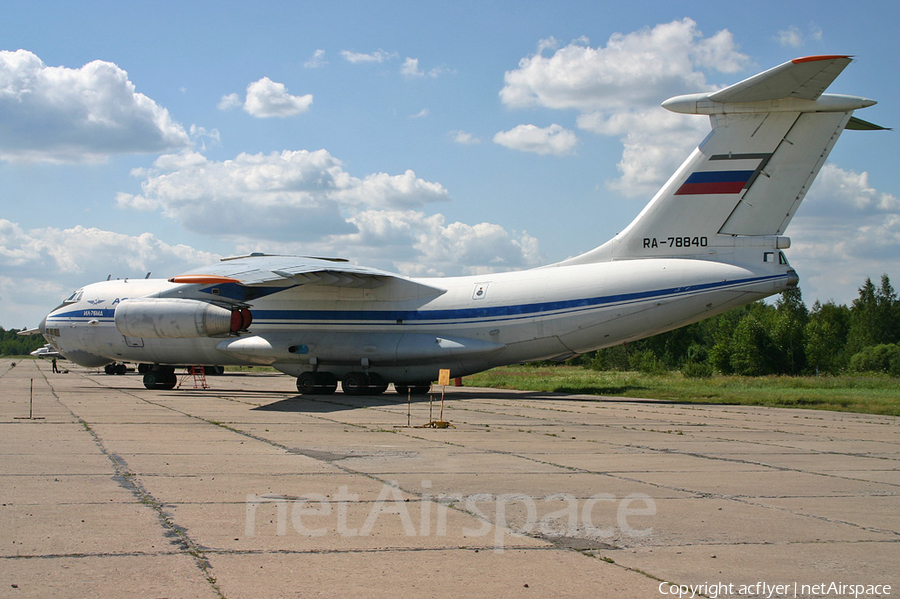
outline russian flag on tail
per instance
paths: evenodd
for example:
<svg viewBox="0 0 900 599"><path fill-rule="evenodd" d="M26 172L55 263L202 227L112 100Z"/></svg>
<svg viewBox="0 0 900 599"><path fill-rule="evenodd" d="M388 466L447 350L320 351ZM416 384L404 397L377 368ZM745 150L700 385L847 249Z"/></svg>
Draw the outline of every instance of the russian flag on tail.
<svg viewBox="0 0 900 599"><path fill-rule="evenodd" d="M698 195L721 194L736 194L741 192L754 174L755 170L734 170L730 171L709 171L692 173L683 185L676 191L675 195Z"/></svg>

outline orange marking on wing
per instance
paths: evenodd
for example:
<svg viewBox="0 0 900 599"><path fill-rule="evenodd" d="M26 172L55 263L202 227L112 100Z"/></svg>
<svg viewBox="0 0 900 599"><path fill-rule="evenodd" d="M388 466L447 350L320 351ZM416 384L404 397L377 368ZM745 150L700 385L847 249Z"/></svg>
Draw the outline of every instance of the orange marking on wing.
<svg viewBox="0 0 900 599"><path fill-rule="evenodd" d="M847 55L818 55L816 56L801 57L792 60L791 62L795 64L825 60L830 60L844 58L851 58Z"/></svg>
<svg viewBox="0 0 900 599"><path fill-rule="evenodd" d="M238 279L227 277L211 275L180 275L168 279L168 281L173 283L196 284L207 284L209 285L225 283L240 283Z"/></svg>

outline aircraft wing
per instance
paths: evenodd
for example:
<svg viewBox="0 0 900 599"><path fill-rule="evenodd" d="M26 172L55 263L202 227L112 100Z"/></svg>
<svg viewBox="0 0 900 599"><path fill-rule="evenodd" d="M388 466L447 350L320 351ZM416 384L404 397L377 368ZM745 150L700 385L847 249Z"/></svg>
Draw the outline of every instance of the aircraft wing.
<svg viewBox="0 0 900 599"><path fill-rule="evenodd" d="M236 284L243 287L290 287L300 285L322 285L359 288L375 288L381 286L391 279L399 279L440 294L443 290L412 281L400 275L376 269L354 265L343 259L253 254L249 255L223 259L220 263L204 267L170 278L169 282L201 285Z"/></svg>
<svg viewBox="0 0 900 599"><path fill-rule="evenodd" d="M750 102L774 100L790 97L809 100L816 100L852 60L850 56L835 55L798 58L780 65L718 91L709 94L708 99L717 102Z"/></svg>

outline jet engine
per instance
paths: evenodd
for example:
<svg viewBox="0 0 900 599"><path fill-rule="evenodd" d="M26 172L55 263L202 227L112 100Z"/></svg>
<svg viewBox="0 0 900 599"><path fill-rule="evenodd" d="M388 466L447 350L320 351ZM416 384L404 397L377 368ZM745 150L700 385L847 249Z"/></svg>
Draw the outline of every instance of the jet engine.
<svg viewBox="0 0 900 599"><path fill-rule="evenodd" d="M190 338L223 336L246 330L252 322L252 316L248 308L231 308L200 300L172 298L142 298L123 300L115 309L115 324L119 332L126 336L146 338Z"/></svg>

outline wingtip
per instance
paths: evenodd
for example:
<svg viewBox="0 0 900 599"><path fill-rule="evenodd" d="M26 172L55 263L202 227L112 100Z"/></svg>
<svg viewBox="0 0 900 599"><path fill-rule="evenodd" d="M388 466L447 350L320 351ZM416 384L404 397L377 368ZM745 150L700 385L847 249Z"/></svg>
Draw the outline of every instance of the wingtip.
<svg viewBox="0 0 900 599"><path fill-rule="evenodd" d="M791 61L792 63L797 64L809 62L813 62L825 60L846 59L851 59L852 61L853 55L815 55L813 56L809 56L796 58Z"/></svg>

